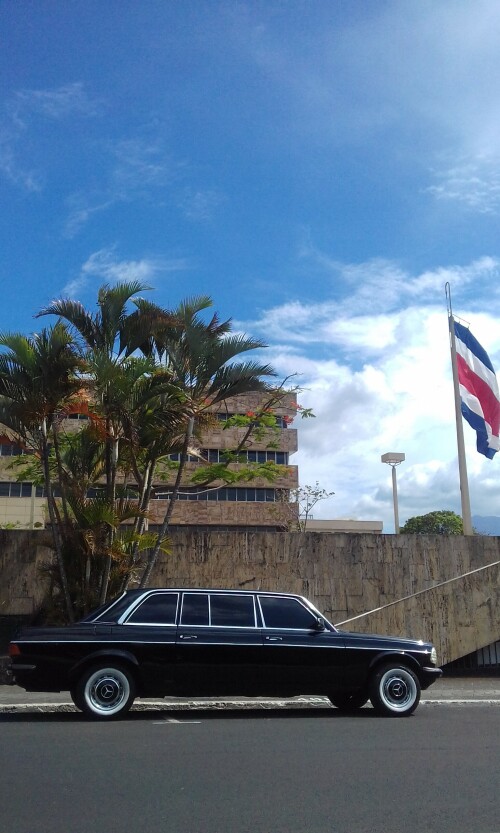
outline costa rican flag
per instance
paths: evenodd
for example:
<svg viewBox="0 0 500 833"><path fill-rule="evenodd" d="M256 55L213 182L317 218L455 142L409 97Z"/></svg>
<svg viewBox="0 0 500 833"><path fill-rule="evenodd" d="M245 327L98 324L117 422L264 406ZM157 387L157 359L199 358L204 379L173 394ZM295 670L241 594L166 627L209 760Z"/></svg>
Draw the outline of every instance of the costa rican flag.
<svg viewBox="0 0 500 833"><path fill-rule="evenodd" d="M457 365L462 415L477 433L477 451L491 459L500 448L500 400L498 384L493 366L486 352L466 327L454 321Z"/></svg>

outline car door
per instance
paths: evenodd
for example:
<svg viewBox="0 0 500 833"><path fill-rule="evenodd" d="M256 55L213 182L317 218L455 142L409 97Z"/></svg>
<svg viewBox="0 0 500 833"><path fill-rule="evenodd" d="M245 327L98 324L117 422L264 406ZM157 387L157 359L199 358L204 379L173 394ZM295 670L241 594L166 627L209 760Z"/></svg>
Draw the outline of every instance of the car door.
<svg viewBox="0 0 500 833"><path fill-rule="evenodd" d="M328 626L322 630L318 627L318 616L298 598L267 595L259 595L258 600L262 618L264 659L263 683L266 687L266 693L275 695L326 694L344 685L346 655L344 638Z"/></svg>
<svg viewBox="0 0 500 833"><path fill-rule="evenodd" d="M135 655L139 664L141 680L147 693L159 695L173 693L175 682L176 644L176 620L180 593L170 591L154 591L143 597L130 613L125 616L124 621L113 627L113 635L117 635L125 648Z"/></svg>
<svg viewBox="0 0 500 833"><path fill-rule="evenodd" d="M202 696L242 695L254 693L259 677L258 667L262 657L262 639L260 630L257 626L254 595L223 592L198 592L192 591L183 593L177 640L179 679L179 686L182 693Z"/></svg>

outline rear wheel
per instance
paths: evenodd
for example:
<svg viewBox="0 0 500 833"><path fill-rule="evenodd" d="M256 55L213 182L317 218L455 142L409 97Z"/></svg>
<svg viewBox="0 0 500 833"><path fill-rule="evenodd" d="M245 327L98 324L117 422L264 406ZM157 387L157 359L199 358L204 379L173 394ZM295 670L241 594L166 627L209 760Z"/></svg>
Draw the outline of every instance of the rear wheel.
<svg viewBox="0 0 500 833"><path fill-rule="evenodd" d="M74 704L90 717L98 719L115 719L121 717L129 711L135 697L136 687L132 674L126 667L112 663L107 663L88 669L81 677L72 693Z"/></svg>
<svg viewBox="0 0 500 833"><path fill-rule="evenodd" d="M332 695L328 695L333 706L342 711L348 712L357 710L363 707L367 702L369 698L367 693L363 691L359 692Z"/></svg>
<svg viewBox="0 0 500 833"><path fill-rule="evenodd" d="M408 716L417 708L420 698L420 683L413 671L403 665L389 663L383 665L376 669L370 682L370 698L374 707L379 714L386 716Z"/></svg>

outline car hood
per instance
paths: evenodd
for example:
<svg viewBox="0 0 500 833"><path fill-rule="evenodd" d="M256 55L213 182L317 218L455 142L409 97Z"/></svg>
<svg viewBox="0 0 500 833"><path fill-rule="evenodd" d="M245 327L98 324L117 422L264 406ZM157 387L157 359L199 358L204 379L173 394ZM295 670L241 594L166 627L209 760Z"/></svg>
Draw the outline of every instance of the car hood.
<svg viewBox="0 0 500 833"><path fill-rule="evenodd" d="M398 650L415 650L419 651L428 650L433 646L430 642L397 636L390 636L346 631L337 629L339 633L346 639L346 644L353 645L359 644L368 645L371 647L390 648L394 648Z"/></svg>

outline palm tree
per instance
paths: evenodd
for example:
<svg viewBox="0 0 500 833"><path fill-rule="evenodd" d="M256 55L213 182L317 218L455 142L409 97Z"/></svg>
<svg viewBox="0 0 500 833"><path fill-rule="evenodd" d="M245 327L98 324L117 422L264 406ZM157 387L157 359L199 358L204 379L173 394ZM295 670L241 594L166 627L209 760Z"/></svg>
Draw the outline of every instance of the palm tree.
<svg viewBox="0 0 500 833"><path fill-rule="evenodd" d="M149 289L149 287L137 281L119 283L115 286L104 285L99 289L97 302L99 311L94 315L86 311L80 302L67 299L57 300L39 312L37 317L52 314L64 319L76 333L80 343L80 348L86 362L90 363L95 389L99 394L104 417L106 421L106 479L109 496L112 496L114 479L116 474L116 437L114 436L112 415L114 406L113 398L116 388L116 370L123 358L133 352L130 342L139 343L147 339L151 321L146 315L140 317L127 311L127 304L138 293Z"/></svg>
<svg viewBox="0 0 500 833"><path fill-rule="evenodd" d="M163 545L182 478L192 437L206 425L213 406L239 394L269 389L264 379L276 375L270 366L253 361L237 361L242 354L266 346L262 341L231 333L231 321L220 321L216 314L206 323L202 315L213 303L208 296L193 297L182 302L173 313L134 296L148 287L136 282L101 287L98 294L98 312L92 316L80 303L69 300L56 301L38 314L54 314L65 320L75 331L87 369L86 383L96 411L102 415L106 492L109 507L115 504L118 469L129 466L139 487L139 509L133 532L141 534L147 512L157 463L174 449L181 449L181 459L168 507L151 556L142 577L142 587L146 584ZM101 580L101 602L106 599L112 562L114 527L110 524L108 530L109 553ZM131 300L136 310L128 314L127 305ZM132 561L137 553L137 546L132 551ZM137 350L142 353L143 359L136 357Z"/></svg>
<svg viewBox="0 0 500 833"><path fill-rule="evenodd" d="M50 460L50 444L56 436L56 425L60 411L79 391L82 384L76 372L81 368L81 362L76 353L72 337L63 323L59 322L54 326L28 338L20 334L10 333L0 334L0 346L6 348L6 352L0 353L0 392L1 400L0 421L15 431L25 444L39 455L42 467L48 509L61 582L68 620L73 621L73 610L64 563L60 533L56 520L56 506L53 493Z"/></svg>
<svg viewBox="0 0 500 833"><path fill-rule="evenodd" d="M151 304L151 312L145 304L139 313L142 299L133 299L136 294L150 288L137 281L119 283L112 287L105 285L100 288L98 294L98 312L94 314L88 313L80 302L64 299L58 300L39 312L38 316L53 314L66 321L76 333L88 371L87 382L96 409L102 414L104 430L105 476L107 497L110 507L115 501L120 439L125 407L132 386L143 376L155 372L154 360L128 358L139 345L148 343L157 311ZM112 559L110 554L105 562L101 583L101 604L106 600ZM111 553L114 528L110 524L108 529L109 547ZM136 306L136 313L129 313L127 306L131 300Z"/></svg>
<svg viewBox="0 0 500 833"><path fill-rule="evenodd" d="M143 573L140 586L145 587L149 580L168 529L185 468L189 446L194 432L214 406L234 396L255 391L269 390L269 384L261 377L273 377L275 373L271 366L253 361L239 362L235 360L245 352L266 347L262 341L249 338L243 335L231 335L231 321L220 322L215 314L207 324L200 314L213 304L207 295L184 300L162 330L156 332L155 347L166 368L172 375L172 381L184 393L187 421L184 426L179 468L170 495L169 505L158 533L156 543Z"/></svg>

